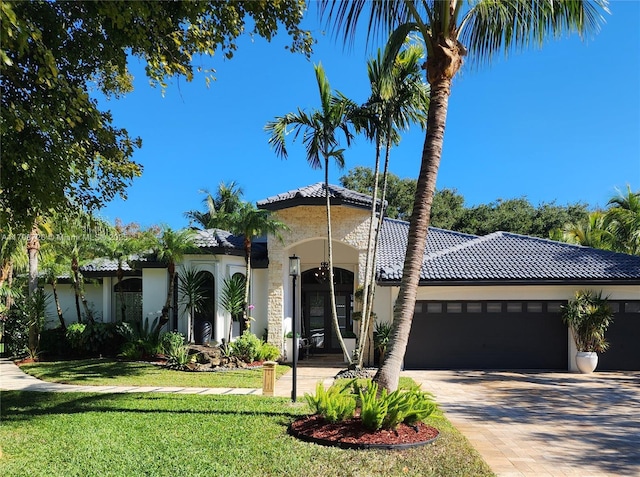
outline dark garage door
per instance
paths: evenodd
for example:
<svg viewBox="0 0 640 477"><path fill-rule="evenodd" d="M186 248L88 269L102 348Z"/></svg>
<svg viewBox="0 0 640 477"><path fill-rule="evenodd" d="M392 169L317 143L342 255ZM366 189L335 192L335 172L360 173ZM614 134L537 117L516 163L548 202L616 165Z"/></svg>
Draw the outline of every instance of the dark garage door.
<svg viewBox="0 0 640 477"><path fill-rule="evenodd" d="M614 313L614 319L605 336L610 346L607 352L599 355L599 361L597 369L602 371L607 370L640 370L640 301L612 301L610 304Z"/></svg>
<svg viewBox="0 0 640 477"><path fill-rule="evenodd" d="M523 301L461 302L437 302L421 301L417 303L405 360L405 369L567 369L568 335L560 317L560 302Z"/></svg>

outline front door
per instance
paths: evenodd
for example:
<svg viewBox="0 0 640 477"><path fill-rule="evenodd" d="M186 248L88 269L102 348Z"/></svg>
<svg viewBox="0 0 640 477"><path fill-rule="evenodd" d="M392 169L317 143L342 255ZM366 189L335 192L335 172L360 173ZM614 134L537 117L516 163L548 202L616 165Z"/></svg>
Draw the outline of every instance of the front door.
<svg viewBox="0 0 640 477"><path fill-rule="evenodd" d="M309 270L302 274L302 335L310 340L310 344L317 352L340 353L341 351L332 319L329 284L318 277L322 275L315 270ZM343 269L334 269L336 308L339 326L342 336L347 331L352 332L351 308L353 288L353 273Z"/></svg>

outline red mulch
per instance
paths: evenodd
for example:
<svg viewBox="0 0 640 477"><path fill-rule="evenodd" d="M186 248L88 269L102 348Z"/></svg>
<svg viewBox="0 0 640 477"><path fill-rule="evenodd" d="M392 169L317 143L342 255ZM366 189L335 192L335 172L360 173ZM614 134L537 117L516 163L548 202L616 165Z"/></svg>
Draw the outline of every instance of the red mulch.
<svg viewBox="0 0 640 477"><path fill-rule="evenodd" d="M421 422L413 426L400 424L396 430L385 430L371 431L365 428L358 417L335 423L330 423L317 414L297 419L291 425L291 433L295 436L300 438L330 445L336 445L345 444L351 446L407 446L413 444L420 444L428 442L436 438L439 434L438 430Z"/></svg>

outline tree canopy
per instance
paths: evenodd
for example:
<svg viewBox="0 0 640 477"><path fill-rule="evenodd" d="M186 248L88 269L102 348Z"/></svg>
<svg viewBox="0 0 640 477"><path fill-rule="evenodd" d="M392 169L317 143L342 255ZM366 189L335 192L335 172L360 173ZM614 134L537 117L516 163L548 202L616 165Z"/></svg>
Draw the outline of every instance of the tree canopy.
<svg viewBox="0 0 640 477"><path fill-rule="evenodd" d="M132 79L127 68L128 57L134 56L146 61L146 72L152 85L164 88L168 78L181 76L190 81L199 70L210 76L215 70L194 63L217 52L230 59L237 47L236 39L247 30L269 40L283 27L292 39L289 49L309 54L312 43L310 33L299 28L305 8L304 0L284 0L272 2L210 0L189 2L35 1L2 2L0 9L0 71L2 94L0 129L3 140L0 186L0 224L17 232L28 231L36 215L70 208L96 209L118 195L125 196L127 187L143 170L133 159L134 150L141 146L141 140L130 136L127 131L114 125L110 112L101 110L92 94L97 92L116 97L132 90Z"/></svg>
<svg viewBox="0 0 640 477"><path fill-rule="evenodd" d="M504 231L545 238L549 238L555 229L562 229L566 224L580 222L586 219L589 211L587 204L577 202L563 206L548 201L535 206L524 197L509 199L499 199L488 204L481 204L466 208L464 196L455 190L446 188L435 191L431 212L431 226L477 235L484 235L498 231ZM386 216L407 221L411 215L416 186L416 179L402 179L394 174L389 173ZM370 194L373 189L373 173L369 167L357 166L339 179L344 187L363 193Z"/></svg>

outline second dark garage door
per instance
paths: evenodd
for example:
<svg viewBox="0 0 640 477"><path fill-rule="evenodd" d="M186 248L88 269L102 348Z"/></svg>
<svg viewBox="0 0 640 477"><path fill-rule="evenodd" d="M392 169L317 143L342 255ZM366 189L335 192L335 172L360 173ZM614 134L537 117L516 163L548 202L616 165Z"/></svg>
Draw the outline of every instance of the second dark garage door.
<svg viewBox="0 0 640 477"><path fill-rule="evenodd" d="M560 302L525 301L451 302L418 301L405 358L405 369L544 369L567 370L568 335L560 317Z"/></svg>

